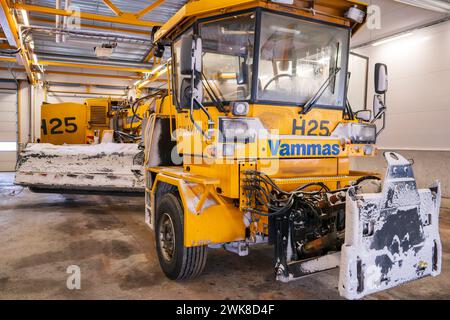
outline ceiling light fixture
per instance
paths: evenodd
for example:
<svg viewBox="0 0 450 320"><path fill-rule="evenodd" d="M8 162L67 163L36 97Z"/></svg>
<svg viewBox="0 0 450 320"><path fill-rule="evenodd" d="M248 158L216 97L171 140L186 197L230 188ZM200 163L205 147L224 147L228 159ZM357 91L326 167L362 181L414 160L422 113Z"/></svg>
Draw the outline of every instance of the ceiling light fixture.
<svg viewBox="0 0 450 320"><path fill-rule="evenodd" d="M29 20L28 16L27 11L22 9L21 12L21 13L23 20L24 25L28 27L30 26Z"/></svg>
<svg viewBox="0 0 450 320"><path fill-rule="evenodd" d="M39 65L38 59L36 54L33 54L32 56L34 64L37 65Z"/></svg>
<svg viewBox="0 0 450 320"><path fill-rule="evenodd" d="M407 33L401 34L396 36L380 40L373 43L372 46L378 46L387 43L403 38L413 35L412 31Z"/></svg>

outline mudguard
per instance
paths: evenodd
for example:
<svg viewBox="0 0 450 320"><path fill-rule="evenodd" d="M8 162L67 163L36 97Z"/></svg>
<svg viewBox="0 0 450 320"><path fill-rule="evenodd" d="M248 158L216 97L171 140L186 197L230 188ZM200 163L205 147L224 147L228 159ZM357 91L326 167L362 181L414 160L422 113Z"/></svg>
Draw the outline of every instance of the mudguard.
<svg viewBox="0 0 450 320"><path fill-rule="evenodd" d="M435 276L441 273L441 254L442 250L438 227L439 212L441 195L440 186L437 181L430 189L417 189L411 163L399 154L388 151L385 155L388 166L381 193L369 194L360 193L358 187L351 187L348 192L346 206L346 221L345 242L342 248L339 284L339 291L341 295L349 299L358 299L366 295L394 287L403 283L431 275Z"/></svg>

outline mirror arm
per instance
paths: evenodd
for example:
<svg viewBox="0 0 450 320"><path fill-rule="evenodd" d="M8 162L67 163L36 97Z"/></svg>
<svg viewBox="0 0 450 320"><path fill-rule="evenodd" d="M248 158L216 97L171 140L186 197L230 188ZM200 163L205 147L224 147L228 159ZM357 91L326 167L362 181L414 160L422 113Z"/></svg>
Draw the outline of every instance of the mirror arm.
<svg viewBox="0 0 450 320"><path fill-rule="evenodd" d="M370 123L373 123L379 119L382 118L383 122L382 123L382 127L377 131L376 136L377 138L385 128L386 126L386 118L385 113L386 109L385 104L386 106L386 93L383 94L382 108L374 118L372 122Z"/></svg>
<svg viewBox="0 0 450 320"><path fill-rule="evenodd" d="M214 127L214 121L212 121L212 117L208 111L196 97L194 97L195 82L196 78L195 73L195 68L193 68L191 76L191 101L190 112L189 116L192 123L197 130L208 140L211 138L211 132ZM205 113L208 119L208 132L203 131L202 127L196 123L193 115L194 111L194 105L196 102L199 107Z"/></svg>

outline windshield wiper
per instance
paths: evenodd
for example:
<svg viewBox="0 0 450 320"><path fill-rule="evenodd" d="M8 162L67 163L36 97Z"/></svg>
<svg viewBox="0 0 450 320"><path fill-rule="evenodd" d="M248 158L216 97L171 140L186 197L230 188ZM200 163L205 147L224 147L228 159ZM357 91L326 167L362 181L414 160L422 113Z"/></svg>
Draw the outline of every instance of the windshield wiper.
<svg viewBox="0 0 450 320"><path fill-rule="evenodd" d="M336 75L340 72L341 68L336 68L331 74L328 78L321 86L318 91L314 94L314 96L309 99L304 106L300 114L305 114L309 112L314 106L321 97L325 91L329 86L331 84L331 80L336 77Z"/></svg>
<svg viewBox="0 0 450 320"><path fill-rule="evenodd" d="M211 101L216 107L220 112L226 112L226 110L223 104L221 99L217 96L213 89L209 79L208 80L206 76L202 71L202 77L204 81L203 83L203 87L204 87L207 93L210 97ZM221 93L220 91L217 87L217 89L219 92L220 95Z"/></svg>

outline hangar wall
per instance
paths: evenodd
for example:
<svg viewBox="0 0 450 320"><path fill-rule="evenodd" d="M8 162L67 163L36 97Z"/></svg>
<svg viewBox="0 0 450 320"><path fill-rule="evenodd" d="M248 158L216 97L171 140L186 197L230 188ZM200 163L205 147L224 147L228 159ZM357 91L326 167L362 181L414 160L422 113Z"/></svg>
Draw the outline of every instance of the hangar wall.
<svg viewBox="0 0 450 320"><path fill-rule="evenodd" d="M450 199L450 47L450 21L424 29L414 31L410 36L377 46L368 46L354 50L357 53L369 57L369 81L367 106L372 106L373 92L373 71L375 63L380 62L387 64L389 71L389 91L387 95L387 125L385 130L379 138L378 145L381 149L380 155L369 161L354 160L353 164L355 169L377 169L385 167L381 151L390 150L395 150L415 160L415 173L420 186L428 186L435 178L441 181L443 188L443 196Z"/></svg>

